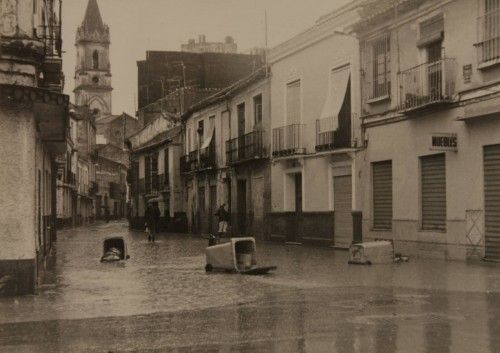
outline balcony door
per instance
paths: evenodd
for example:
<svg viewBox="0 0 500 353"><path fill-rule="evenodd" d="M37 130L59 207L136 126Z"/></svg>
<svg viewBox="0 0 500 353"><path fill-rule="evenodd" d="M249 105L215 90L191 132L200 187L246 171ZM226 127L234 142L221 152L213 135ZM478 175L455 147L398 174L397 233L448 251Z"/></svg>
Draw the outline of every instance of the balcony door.
<svg viewBox="0 0 500 353"><path fill-rule="evenodd" d="M241 136L243 136L245 133L245 105L244 103L237 105L237 112L238 126L237 124L238 132L237 130L238 137Z"/></svg>
<svg viewBox="0 0 500 353"><path fill-rule="evenodd" d="M430 100L434 101L442 99L443 92L442 81L442 40L430 44L426 47L427 57L428 66L427 67L428 92Z"/></svg>
<svg viewBox="0 0 500 353"><path fill-rule="evenodd" d="M333 176L334 216L334 246L341 248L348 248L352 241L353 232L352 211L352 182L350 174L343 176Z"/></svg>

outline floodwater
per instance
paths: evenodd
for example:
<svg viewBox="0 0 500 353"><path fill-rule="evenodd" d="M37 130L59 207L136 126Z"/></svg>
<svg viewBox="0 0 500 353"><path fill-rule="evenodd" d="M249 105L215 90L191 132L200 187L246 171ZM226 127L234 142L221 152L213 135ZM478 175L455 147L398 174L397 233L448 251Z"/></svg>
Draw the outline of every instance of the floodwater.
<svg viewBox="0 0 500 353"><path fill-rule="evenodd" d="M346 252L325 248L258 243L258 262L263 265L278 265L278 270L269 276L249 276L221 273L206 274L204 252L206 240L187 235L160 235L157 244L148 243L142 232L130 232L123 221L60 232L57 245L38 295L24 297L0 299L0 352L115 352L298 352L381 353L500 352L500 265L484 263L468 263L410 259L409 263L367 266L348 266ZM100 263L103 237L115 234L126 236L131 259L122 263Z"/></svg>

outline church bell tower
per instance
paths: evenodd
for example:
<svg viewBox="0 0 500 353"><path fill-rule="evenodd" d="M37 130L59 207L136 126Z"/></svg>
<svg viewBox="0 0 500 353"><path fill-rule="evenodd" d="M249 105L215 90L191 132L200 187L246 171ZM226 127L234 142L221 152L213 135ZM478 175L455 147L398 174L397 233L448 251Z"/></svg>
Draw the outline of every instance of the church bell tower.
<svg viewBox="0 0 500 353"><path fill-rule="evenodd" d="M111 94L112 90L111 81L111 70L109 58L110 35L108 26L104 24L98 7L97 0L89 0L83 22L77 31L75 44L77 54L75 74L75 103L78 105L88 105L95 114L97 118L112 114L111 99Z"/></svg>

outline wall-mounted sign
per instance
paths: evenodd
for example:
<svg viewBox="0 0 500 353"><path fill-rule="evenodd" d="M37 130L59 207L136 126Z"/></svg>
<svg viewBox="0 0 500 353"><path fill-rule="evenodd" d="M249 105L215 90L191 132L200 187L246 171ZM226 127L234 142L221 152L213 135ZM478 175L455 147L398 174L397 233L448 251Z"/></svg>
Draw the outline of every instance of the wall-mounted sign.
<svg viewBox="0 0 500 353"><path fill-rule="evenodd" d="M469 83L471 82L472 70L472 65L470 64L468 64L463 66L463 75L464 83Z"/></svg>
<svg viewBox="0 0 500 353"><path fill-rule="evenodd" d="M458 145L458 141L457 134L443 133L436 133L431 135L431 150L452 151L457 151Z"/></svg>

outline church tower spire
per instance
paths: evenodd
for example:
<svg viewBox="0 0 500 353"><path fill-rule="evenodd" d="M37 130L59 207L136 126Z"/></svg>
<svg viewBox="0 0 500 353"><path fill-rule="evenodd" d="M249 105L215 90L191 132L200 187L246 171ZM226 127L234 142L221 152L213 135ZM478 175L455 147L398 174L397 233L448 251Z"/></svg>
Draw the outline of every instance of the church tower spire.
<svg viewBox="0 0 500 353"><path fill-rule="evenodd" d="M80 26L77 31L75 44L77 53L77 60L75 72L75 103L78 105L88 105L91 110L95 112L97 118L111 114L111 94L112 90L111 81L111 69L109 59L109 54L110 38L109 27L103 22L98 5L97 0L89 0L87 6L84 18Z"/></svg>

